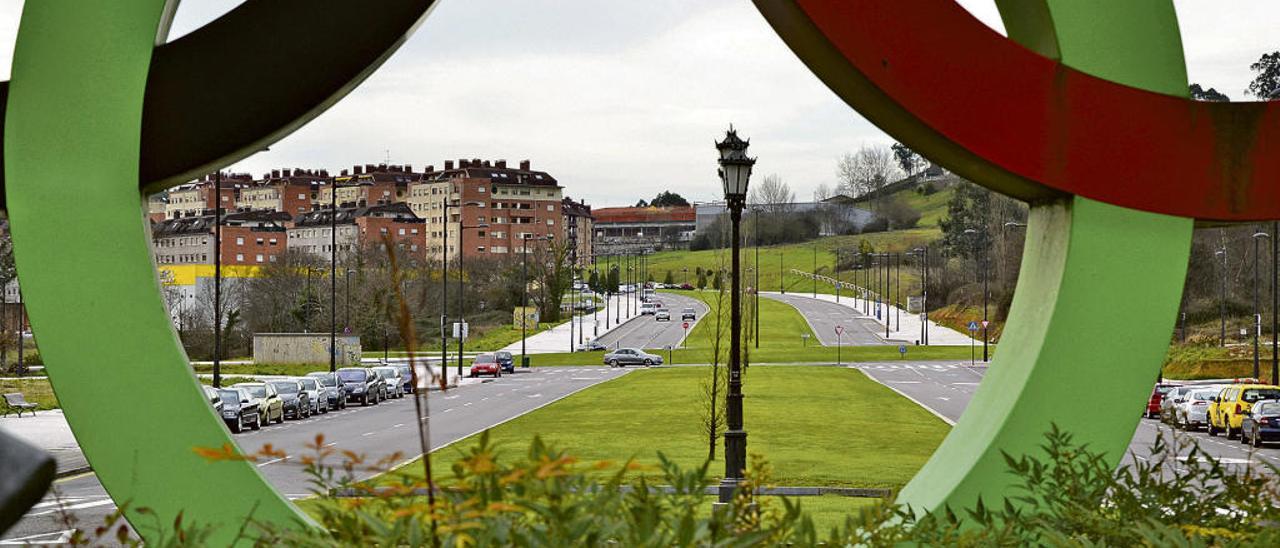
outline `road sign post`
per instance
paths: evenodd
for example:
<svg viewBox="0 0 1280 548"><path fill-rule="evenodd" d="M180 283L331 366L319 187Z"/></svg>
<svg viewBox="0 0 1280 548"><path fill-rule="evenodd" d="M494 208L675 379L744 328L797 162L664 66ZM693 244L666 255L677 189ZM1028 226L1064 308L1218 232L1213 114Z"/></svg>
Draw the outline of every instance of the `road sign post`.
<svg viewBox="0 0 1280 548"><path fill-rule="evenodd" d="M900 358L905 359L908 350L907 345L903 344L899 346L898 350L900 354Z"/></svg>
<svg viewBox="0 0 1280 548"><path fill-rule="evenodd" d="M835 331L837 335L837 365L840 366L842 365L841 347L842 345L842 334L844 330L842 325L835 326Z"/></svg>
<svg viewBox="0 0 1280 548"><path fill-rule="evenodd" d="M684 335L681 341L681 347L687 347L686 343L688 332L690 326L690 322L686 321L682 321L682 327L684 331Z"/></svg>
<svg viewBox="0 0 1280 548"><path fill-rule="evenodd" d="M978 322L974 321L970 321L967 326L970 333L971 345L971 366L976 365L976 350L974 337L978 329Z"/></svg>

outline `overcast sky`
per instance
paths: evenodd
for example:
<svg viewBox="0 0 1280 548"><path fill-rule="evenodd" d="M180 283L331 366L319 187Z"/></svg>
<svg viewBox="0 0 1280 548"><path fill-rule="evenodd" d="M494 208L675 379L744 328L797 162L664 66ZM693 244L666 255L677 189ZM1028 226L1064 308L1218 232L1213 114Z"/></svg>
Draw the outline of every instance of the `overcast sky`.
<svg viewBox="0 0 1280 548"><path fill-rule="evenodd" d="M425 23L385 65L345 99L293 135L232 167L258 175L275 167L344 168L356 163L410 163L416 168L455 158L526 159L560 179L566 194L598 206L627 205L669 189L695 200L712 200L719 196L713 142L732 123L752 141L752 155L758 155L757 176L776 172L805 200L819 183L833 183L837 157L862 145L893 142L834 96L793 55L746 0L649 0L642 2L587 0L441 0ZM1192 81L1216 88L1238 101L1252 75L1247 66L1264 52L1280 49L1280 2L1259 0L1227 2L1176 1ZM184 34L240 3L236 0L184 0L179 10L173 36ZM7 78L22 1L0 0L0 77ZM960 2L997 30L1001 29L993 0L965 0Z"/></svg>

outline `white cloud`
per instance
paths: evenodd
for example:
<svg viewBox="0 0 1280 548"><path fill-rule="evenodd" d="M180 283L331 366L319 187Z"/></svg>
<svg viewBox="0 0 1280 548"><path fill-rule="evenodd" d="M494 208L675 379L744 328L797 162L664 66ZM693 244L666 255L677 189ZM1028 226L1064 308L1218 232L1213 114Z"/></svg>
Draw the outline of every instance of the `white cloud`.
<svg viewBox="0 0 1280 548"><path fill-rule="evenodd" d="M351 95L295 134L233 167L259 174L274 167L323 167L334 169L383 160L388 150L392 161L420 166L463 157L529 159L561 180L568 194L599 206L625 204L670 188L692 199L715 199L719 194L712 143L732 122L752 139L752 153L759 156L758 174L779 173L804 198L821 182L832 182L836 157L865 143L892 141L833 96L792 54L749 3L732 0L657 0L601 3L597 0L441 0L431 16L395 56ZM1177 0L1192 81L1216 87L1239 101L1251 75L1246 67L1263 52L1277 49L1274 32L1280 22L1280 8L1263 0L1223 4L1191 0ZM185 33L238 4L242 0L184 0L174 27L175 36ZM0 75L7 76L21 1L0 2ZM992 0L965 0L961 3L993 28L1002 29Z"/></svg>

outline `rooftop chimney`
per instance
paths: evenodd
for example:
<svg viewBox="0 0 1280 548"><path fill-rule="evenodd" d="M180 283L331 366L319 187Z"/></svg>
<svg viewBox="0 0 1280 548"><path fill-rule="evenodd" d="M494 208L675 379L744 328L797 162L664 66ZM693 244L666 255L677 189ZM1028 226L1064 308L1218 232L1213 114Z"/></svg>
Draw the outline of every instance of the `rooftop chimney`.
<svg viewBox="0 0 1280 548"><path fill-rule="evenodd" d="M525 159L527 160L522 160L520 163L520 170L527 171L529 171L531 168L530 160Z"/></svg>
<svg viewBox="0 0 1280 548"><path fill-rule="evenodd" d="M499 168L504 169L507 167L506 160L504 159L500 159L495 162L495 167Z"/></svg>
<svg viewBox="0 0 1280 548"><path fill-rule="evenodd" d="M366 164L365 167L365 171L370 174L374 173L376 169L376 166L372 164Z"/></svg>
<svg viewBox="0 0 1280 548"><path fill-rule="evenodd" d="M444 163L444 170L453 170L454 168L454 164L453 160L446 160Z"/></svg>
<svg viewBox="0 0 1280 548"><path fill-rule="evenodd" d="M471 163L470 160L466 159L460 159L459 162L459 167L464 169L467 168L471 167Z"/></svg>
<svg viewBox="0 0 1280 548"><path fill-rule="evenodd" d="M340 171L341 175L339 176L348 176L348 170L346 169L344 169Z"/></svg>
<svg viewBox="0 0 1280 548"><path fill-rule="evenodd" d="M491 167L490 161L488 160L484 160L482 166L488 168L486 167Z"/></svg>
<svg viewBox="0 0 1280 548"><path fill-rule="evenodd" d="M355 165L357 166L353 166L353 171L354 175L359 175L363 173L363 167L359 165Z"/></svg>
<svg viewBox="0 0 1280 548"><path fill-rule="evenodd" d="M429 173L434 171L434 165L427 165L424 170L424 173Z"/></svg>
<svg viewBox="0 0 1280 548"><path fill-rule="evenodd" d="M273 169L271 172L271 177L274 178L280 178L280 173L281 173L279 169Z"/></svg>

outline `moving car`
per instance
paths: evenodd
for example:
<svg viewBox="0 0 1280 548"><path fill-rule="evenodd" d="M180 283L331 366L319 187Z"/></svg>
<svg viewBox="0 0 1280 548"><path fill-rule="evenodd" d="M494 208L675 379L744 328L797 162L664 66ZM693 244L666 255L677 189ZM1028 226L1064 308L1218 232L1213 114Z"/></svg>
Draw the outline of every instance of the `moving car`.
<svg viewBox="0 0 1280 548"><path fill-rule="evenodd" d="M478 355L474 360L470 369L470 377L476 377L482 374L491 375L496 378L501 377L502 369L495 354L489 353Z"/></svg>
<svg viewBox="0 0 1280 548"><path fill-rule="evenodd" d="M296 378L300 382L304 391L306 391L310 404L310 414L315 414L326 413L329 411L328 398L326 390L316 379L308 376Z"/></svg>
<svg viewBox="0 0 1280 548"><path fill-rule="evenodd" d="M284 423L283 402L275 387L267 383L258 382L254 383L237 383L230 388L243 388L250 396L251 401L257 405L262 417L263 424L269 424L274 421L278 423Z"/></svg>
<svg viewBox="0 0 1280 548"><path fill-rule="evenodd" d="M373 368L385 381L387 398L403 398L408 391L406 384L406 380L402 377L399 369L391 366L381 366Z"/></svg>
<svg viewBox="0 0 1280 548"><path fill-rule="evenodd" d="M1214 397L1218 395L1222 387L1218 386L1199 386L1187 394L1175 408L1175 425L1189 431L1194 430L1206 425L1209 407Z"/></svg>
<svg viewBox="0 0 1280 548"><path fill-rule="evenodd" d="M328 372L311 372L306 375L316 379L326 390L325 394L329 409L345 409L347 402L347 394L345 384L338 382L336 374Z"/></svg>
<svg viewBox="0 0 1280 548"><path fill-rule="evenodd" d="M591 340L579 345L578 346L577 350L581 352L592 351L607 350L607 346L595 340Z"/></svg>
<svg viewBox="0 0 1280 548"><path fill-rule="evenodd" d="M683 308L681 314L682 321L692 321L696 320L696 311L692 308Z"/></svg>
<svg viewBox="0 0 1280 548"><path fill-rule="evenodd" d="M1240 442L1247 444L1251 444L1255 447L1262 447L1264 442L1280 440L1280 401L1270 400L1262 400L1255 404L1243 418L1240 434Z"/></svg>
<svg viewBox="0 0 1280 548"><path fill-rule="evenodd" d="M509 352L503 351L499 351L494 353L499 364L504 372L514 373L515 369L513 355Z"/></svg>
<svg viewBox="0 0 1280 548"><path fill-rule="evenodd" d="M615 367L630 365L659 365L663 363L662 357L658 355L646 353L641 350L633 348L622 348L606 354L603 360L604 364Z"/></svg>
<svg viewBox="0 0 1280 548"><path fill-rule="evenodd" d="M398 363L393 365L400 373L403 380L403 390L405 394L411 394L416 392L413 385L413 377L411 368L408 363Z"/></svg>
<svg viewBox="0 0 1280 548"><path fill-rule="evenodd" d="M1239 384L1230 386L1222 390L1214 403L1210 405L1208 432L1210 436L1215 436L1219 433L1225 433L1227 438L1231 439L1239 434L1244 416L1252 407L1256 403L1262 400L1280 399L1280 387L1270 385L1250 384Z"/></svg>
<svg viewBox="0 0 1280 548"><path fill-rule="evenodd" d="M380 399L378 395L379 381L374 373L367 368L357 367L338 369L336 373L338 379L344 385L348 401L360 401L362 405L366 406L372 403L376 404Z"/></svg>
<svg viewBox="0 0 1280 548"><path fill-rule="evenodd" d="M665 309L659 309L655 314L655 321L665 321L669 322L671 319L670 312Z"/></svg>
<svg viewBox="0 0 1280 548"><path fill-rule="evenodd" d="M1160 411L1160 405L1163 399L1163 396L1176 387L1175 385L1161 384L1157 384L1153 389L1152 393L1149 399L1145 415L1148 418L1158 418Z"/></svg>
<svg viewBox="0 0 1280 548"><path fill-rule="evenodd" d="M233 433L241 433L246 426L256 430L260 430L262 418L258 410L258 405L247 391L241 388L224 388L216 391L223 405L220 415Z"/></svg>
<svg viewBox="0 0 1280 548"><path fill-rule="evenodd" d="M267 381L267 384L274 387L278 391L283 404L284 417L298 420L309 417L311 413L311 404L308 395L298 380L291 379Z"/></svg>
<svg viewBox="0 0 1280 548"><path fill-rule="evenodd" d="M654 314L657 310L657 306L653 303L647 302L643 302L640 306L640 315L647 315Z"/></svg>

